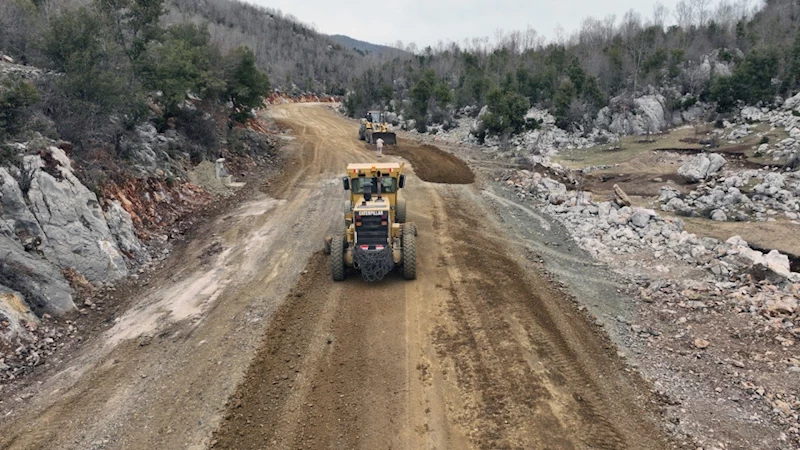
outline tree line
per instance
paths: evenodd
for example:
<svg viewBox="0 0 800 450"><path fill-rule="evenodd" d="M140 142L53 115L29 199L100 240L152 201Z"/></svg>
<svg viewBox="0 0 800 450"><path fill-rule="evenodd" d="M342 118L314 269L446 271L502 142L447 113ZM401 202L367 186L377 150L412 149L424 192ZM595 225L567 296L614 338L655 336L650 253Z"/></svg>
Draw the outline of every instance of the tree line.
<svg viewBox="0 0 800 450"><path fill-rule="evenodd" d="M534 105L551 110L562 128L590 129L599 109L607 105L610 98L620 96L632 98L652 88L664 95L673 110L685 109L698 101L715 102L721 114L743 104L770 103L777 96L795 94L800 87L800 5L796 0L768 0L758 8L743 0L734 3L724 0L714 5L708 0L682 0L672 13L660 3L655 6L651 18L630 10L619 20L612 15L601 20L590 18L584 20L581 29L568 36L561 32L549 43L531 29L524 32L499 33L494 42L478 39L423 48L406 47L416 53L410 57L398 57L373 65L353 79L346 103L348 113L355 115L370 107L382 107L401 112L423 132L430 123L446 123L448 119L441 111L456 111L468 106L474 115L485 105L490 113L483 122L487 134L511 134L536 125L523 120L524 111ZM704 60L710 56L712 61L703 68Z"/></svg>

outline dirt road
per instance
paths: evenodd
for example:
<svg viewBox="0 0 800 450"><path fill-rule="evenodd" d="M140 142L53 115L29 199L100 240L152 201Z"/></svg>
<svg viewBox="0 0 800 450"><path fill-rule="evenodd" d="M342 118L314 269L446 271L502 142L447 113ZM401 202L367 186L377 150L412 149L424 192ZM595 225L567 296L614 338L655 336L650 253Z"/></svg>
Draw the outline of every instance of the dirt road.
<svg viewBox="0 0 800 450"><path fill-rule="evenodd" d="M409 220L418 224L418 280L409 282L396 275L369 285L353 274L343 283L330 282L327 259L319 252L323 237L340 227L344 195L338 180L343 164L376 160L356 138L356 125L317 105L286 105L272 109L273 116L294 128L296 160L269 190L208 225L204 236L171 257L172 265L115 325L64 369L37 388L37 394L0 421L0 448L115 448L136 449L171 448L282 449L307 448L596 448L669 449L658 423L657 407L642 382L628 372L603 334L556 288L540 276L524 247L502 231L477 186L428 183L411 176L407 191ZM416 151L416 163L436 166L442 155Z"/></svg>

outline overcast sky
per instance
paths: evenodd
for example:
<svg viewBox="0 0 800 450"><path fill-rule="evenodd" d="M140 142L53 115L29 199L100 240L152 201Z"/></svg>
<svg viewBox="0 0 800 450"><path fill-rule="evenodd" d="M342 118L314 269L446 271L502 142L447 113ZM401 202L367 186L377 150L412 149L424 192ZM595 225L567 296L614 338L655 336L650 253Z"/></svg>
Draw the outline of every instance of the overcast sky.
<svg viewBox="0 0 800 450"><path fill-rule="evenodd" d="M342 34L371 43L392 45L399 40L407 44L414 41L419 47L450 41L462 42L464 38L483 37L493 38L498 28L508 31L515 30L525 30L529 26L549 39L554 38L556 28L560 25L567 35L579 29L582 18L590 16L601 18L614 13L618 20L632 7L646 18L651 18L655 0L445 0L405 0L393 1L379 0L341 1L319 0L245 0L252 3L280 10L285 14L291 14L304 23L315 25L320 32L328 34ZM678 0L660 1L672 11Z"/></svg>

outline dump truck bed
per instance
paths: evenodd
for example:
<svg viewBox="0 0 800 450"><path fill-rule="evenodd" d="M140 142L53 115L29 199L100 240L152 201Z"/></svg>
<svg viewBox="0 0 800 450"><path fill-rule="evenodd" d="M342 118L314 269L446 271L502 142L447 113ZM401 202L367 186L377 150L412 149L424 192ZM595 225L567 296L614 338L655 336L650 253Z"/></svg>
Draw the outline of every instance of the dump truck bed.
<svg viewBox="0 0 800 450"><path fill-rule="evenodd" d="M347 172L350 173L354 171L370 171L374 168L378 170L385 170L392 169L395 171L401 169L401 164L397 163L352 163L347 165Z"/></svg>

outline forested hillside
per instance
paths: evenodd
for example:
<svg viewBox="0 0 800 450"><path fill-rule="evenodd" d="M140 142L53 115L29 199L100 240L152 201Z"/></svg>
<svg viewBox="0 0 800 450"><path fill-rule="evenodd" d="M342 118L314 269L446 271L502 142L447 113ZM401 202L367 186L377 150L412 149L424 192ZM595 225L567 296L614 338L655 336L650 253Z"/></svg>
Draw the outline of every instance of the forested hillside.
<svg viewBox="0 0 800 450"><path fill-rule="evenodd" d="M800 87L800 6L795 0L769 0L755 8L746 0L734 3L724 0L714 5L708 0L683 0L672 12L662 5L657 5L651 18L631 10L621 18L584 19L582 29L548 43L534 31L507 33L491 45L486 39L425 49L412 58L396 58L366 70L350 84L355 91L347 100L348 112L355 114L370 106L384 105L413 119L421 131L427 124L447 122L451 112L469 105L475 114L483 105L489 105L488 132L518 132L526 125L521 115L532 105L547 108L557 117L559 125L565 128L592 123L599 109L606 105L611 97L626 96L630 98L652 89L665 96L671 108L678 111L699 101L715 102L721 114L738 105L772 101L775 96L792 94Z"/></svg>
<svg viewBox="0 0 800 450"><path fill-rule="evenodd" d="M114 166L110 161L127 159L121 141L134 127L149 121L163 132L168 123L182 131L191 129L208 130L204 133L187 133L194 144L189 153L197 153L197 160L212 156L217 148L215 128L247 120L252 108L259 106L271 88L268 76L258 70L256 57L251 47L235 45L223 46L213 40L209 25L201 22L164 23L161 19L168 10L165 0L30 1L13 0L0 4L0 50L28 66L13 66L0 80L0 102L4 106L0 134L4 141L24 141L38 137L69 140L75 145L74 157L81 160L100 151L108 156L103 168ZM205 114L185 102L191 98L205 105Z"/></svg>
<svg viewBox="0 0 800 450"><path fill-rule="evenodd" d="M343 95L349 83L354 69L360 69L369 62L363 55L327 36L319 33L290 16L285 16L279 12L232 0L174 0L166 21L173 23L188 21L197 22L206 22L213 41L218 44L223 51L244 45L253 51L262 69L268 74L274 85L288 91L295 89L310 92Z"/></svg>

